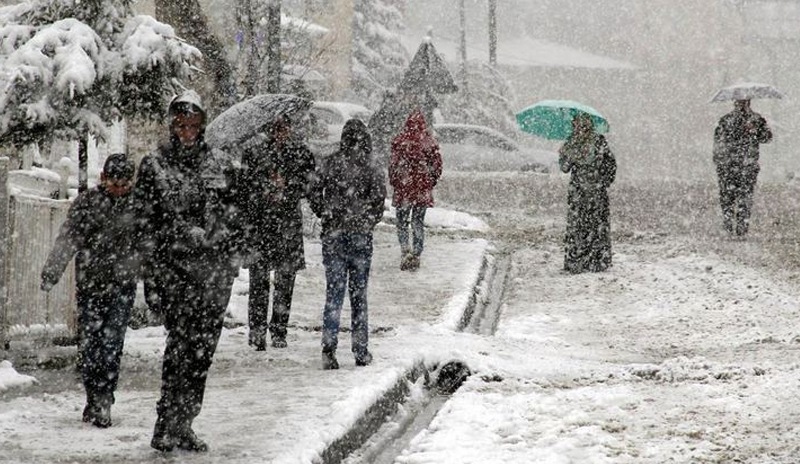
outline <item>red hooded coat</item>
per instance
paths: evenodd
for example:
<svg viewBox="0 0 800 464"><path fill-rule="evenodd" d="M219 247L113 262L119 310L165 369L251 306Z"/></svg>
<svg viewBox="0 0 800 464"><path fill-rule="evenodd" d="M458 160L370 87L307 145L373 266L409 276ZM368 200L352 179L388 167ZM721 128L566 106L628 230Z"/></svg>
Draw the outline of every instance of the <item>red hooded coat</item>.
<svg viewBox="0 0 800 464"><path fill-rule="evenodd" d="M396 207L410 205L432 207L434 204L432 192L442 173L442 160L438 144L427 128L424 116L418 109L409 116L401 133L392 140L392 153L389 168L389 177L390 183L393 188L393 200L392 205Z"/></svg>

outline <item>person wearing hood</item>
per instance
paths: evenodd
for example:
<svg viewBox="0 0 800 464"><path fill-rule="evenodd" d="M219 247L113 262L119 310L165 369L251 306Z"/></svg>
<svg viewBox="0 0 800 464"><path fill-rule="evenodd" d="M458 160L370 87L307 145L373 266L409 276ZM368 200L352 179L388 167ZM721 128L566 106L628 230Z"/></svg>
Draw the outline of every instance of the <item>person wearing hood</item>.
<svg viewBox="0 0 800 464"><path fill-rule="evenodd" d="M417 109L410 114L401 133L394 138L391 145L391 157L388 170L390 183L393 188L392 204L396 209L398 239L401 247L401 270L416 270L420 264L420 258L424 245L424 220L427 208L432 207L434 203L432 192L442 173L442 160L437 141L429 130L423 113ZM409 244L409 226L413 235L412 243Z"/></svg>
<svg viewBox="0 0 800 464"><path fill-rule="evenodd" d="M326 272L326 300L323 312L322 369L338 369L339 365L336 356L341 311L346 291L349 291L351 312L351 350L354 355L356 366L366 366L373 360L368 348L368 315L367 292L373 249L373 230L383 217L386 189L383 171L373 164L371 139L365 123L357 119L350 119L344 125L339 150L328 157L320 168L311 198L312 211L321 219L322 227L321 233L323 261Z"/></svg>
<svg viewBox="0 0 800 464"><path fill-rule="evenodd" d="M78 310L79 344L81 375L86 394L86 405L81 419L101 428L112 426L111 410L119 376L120 361L127 327L134 301L140 254L136 205L131 192L135 168L134 162L122 153L109 155L104 164L99 186L81 193L72 204L54 245L41 272L41 290L48 291L58 282L68 264L74 256L79 264L76 268L78 273L76 294Z"/></svg>
<svg viewBox="0 0 800 464"><path fill-rule="evenodd" d="M168 109L170 141L142 159L135 189L143 208L149 251L144 267L146 299L152 310L162 314L167 335L162 367L162 385L151 447L161 451L170 451L176 448L191 451L207 451L208 447L193 431L192 422L201 410L208 373L221 331L233 281L239 266L235 259L234 227L230 223L235 216L232 204L231 182L232 166L225 162L225 158L209 148L204 141L206 114L199 97L194 91L188 91L172 100Z"/></svg>
<svg viewBox="0 0 800 464"><path fill-rule="evenodd" d="M759 163L759 145L771 142L773 135L764 117L750 109L750 100L737 100L734 104L734 109L720 119L714 133L713 158L718 175L719 197L723 218L723 226L728 233L743 237L748 232L755 185L760 168Z"/></svg>
<svg viewBox="0 0 800 464"><path fill-rule="evenodd" d="M308 197L316 169L314 156L296 132L293 121L285 116L280 116L265 127L265 132L258 134L246 143L241 156L242 172L240 179L240 195L241 209L247 224L246 237L247 246L250 251L248 315L249 330L248 343L258 351L266 350L266 334L269 329L273 348L286 348L287 327L291 309L296 273L305 268L301 200ZM268 319L270 303L270 275L274 271L272 314Z"/></svg>
<svg viewBox="0 0 800 464"><path fill-rule="evenodd" d="M564 270L570 273L595 272L603 271L611 266L612 258L609 215L610 211L608 189L615 179L617 166L614 156L609 147L606 138L595 130L593 121L588 115L580 114L572 119L572 133L559 150L559 163L561 171L571 174L568 190L568 203L567 224L565 238L565 253Z"/></svg>

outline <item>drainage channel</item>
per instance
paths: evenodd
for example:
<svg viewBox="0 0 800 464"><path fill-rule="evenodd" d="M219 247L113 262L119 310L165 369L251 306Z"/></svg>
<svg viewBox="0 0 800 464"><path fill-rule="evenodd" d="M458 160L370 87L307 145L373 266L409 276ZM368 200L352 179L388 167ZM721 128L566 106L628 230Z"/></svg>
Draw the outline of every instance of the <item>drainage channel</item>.
<svg viewBox="0 0 800 464"><path fill-rule="evenodd" d="M444 365L427 368L421 362L401 379L361 417L352 429L329 446L322 456L324 464L392 464L417 434L429 427L431 421L470 374L468 366L458 361L452 361ZM482 266L473 296L470 301L460 324L460 330L483 335L492 335L497 327L510 268L511 256L509 252L497 252L492 255L487 255Z"/></svg>

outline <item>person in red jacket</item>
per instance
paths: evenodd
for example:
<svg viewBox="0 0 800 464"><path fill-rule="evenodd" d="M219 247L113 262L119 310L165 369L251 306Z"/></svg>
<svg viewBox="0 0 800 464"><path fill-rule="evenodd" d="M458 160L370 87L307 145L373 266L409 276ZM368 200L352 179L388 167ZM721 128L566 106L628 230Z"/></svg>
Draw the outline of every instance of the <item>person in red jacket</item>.
<svg viewBox="0 0 800 464"><path fill-rule="evenodd" d="M424 243L424 220L427 208L434 205L432 192L442 174L442 160L437 141L429 130L423 113L418 109L410 114L401 133L393 139L391 147L391 157L389 167L389 178L393 191L392 205L396 208L398 238L401 246L401 270L414 270L418 268ZM413 235L412 242L409 246L409 226Z"/></svg>

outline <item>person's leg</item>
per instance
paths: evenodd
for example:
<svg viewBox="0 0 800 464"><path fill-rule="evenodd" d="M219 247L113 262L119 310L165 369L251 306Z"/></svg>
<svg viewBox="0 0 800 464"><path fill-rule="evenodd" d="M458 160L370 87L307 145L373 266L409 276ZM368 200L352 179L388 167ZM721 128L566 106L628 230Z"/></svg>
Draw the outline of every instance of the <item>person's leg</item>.
<svg viewBox="0 0 800 464"><path fill-rule="evenodd" d="M102 317L100 336L101 345L99 349L100 356L96 363L99 379L96 385L96 415L93 424L99 427L107 427L111 425L111 406L114 402L114 394L118 383L120 364L126 330L128 325L135 296L135 284L131 284L120 287L115 285L107 287L102 295L100 300L103 306L101 313Z"/></svg>
<svg viewBox="0 0 800 464"><path fill-rule="evenodd" d="M406 254L410 253L411 249L409 243L409 230L411 209L410 205L396 207L396 224L398 239L401 249L401 256L405 256Z"/></svg>
<svg viewBox="0 0 800 464"><path fill-rule="evenodd" d="M737 205L736 220L736 233L741 236L746 235L748 231L752 209L754 191L756 183L756 174L746 174L743 179L739 194L739 200Z"/></svg>
<svg viewBox="0 0 800 464"><path fill-rule="evenodd" d="M410 262L410 269L417 269L420 264L420 257L424 248L424 238L425 233L424 228L424 221L427 209L425 206L414 206L411 215L411 227L413 234L412 258Z"/></svg>
<svg viewBox="0 0 800 464"><path fill-rule="evenodd" d="M161 397L157 406L158 417L151 446L160 450L167 451L176 447L192 451L207 451L207 445L197 438L192 429L192 422L201 411L207 376L222 328L225 310L230 294L230 286L212 276L207 283L184 283L168 298L165 325L168 331L163 361Z"/></svg>
<svg viewBox="0 0 800 464"><path fill-rule="evenodd" d="M261 351L266 350L266 335L268 324L270 281L269 269L265 262L256 261L249 268L249 282L248 315L249 331L248 344L255 347L256 350Z"/></svg>
<svg viewBox="0 0 800 464"><path fill-rule="evenodd" d="M719 169L718 172L719 199L723 218L723 224L726 231L730 233L734 233L734 223L735 215L734 206L736 199L736 189L735 185L731 180L731 175L726 169Z"/></svg>
<svg viewBox="0 0 800 464"><path fill-rule="evenodd" d="M275 271L274 276L274 293L272 315L269 327L272 339L272 346L280 348L286 347L286 339L287 327L290 315L296 276L296 272L292 269L278 267Z"/></svg>
<svg viewBox="0 0 800 464"><path fill-rule="evenodd" d="M368 349L369 334L368 313L368 284L373 248L372 235L367 233L350 234L350 240L348 252L348 282L351 310L351 329L352 335L351 350L354 354L357 366L365 366L371 362L372 357Z"/></svg>
<svg viewBox="0 0 800 464"><path fill-rule="evenodd" d="M79 289L76 293L78 310L79 346L79 355L81 359L80 368L82 380L86 395L86 402L82 417L83 422L93 422L97 414L98 404L98 383L103 381L99 366L102 355L102 317L99 303L94 296L83 290Z"/></svg>
<svg viewBox="0 0 800 464"><path fill-rule="evenodd" d="M334 355L338 345L338 335L340 324L340 316L344 298L346 277L345 268L345 261L342 255L342 247L341 236L330 236L323 238L322 247L326 278L326 300L323 312L322 348L323 356L323 369L335 369L339 367Z"/></svg>

